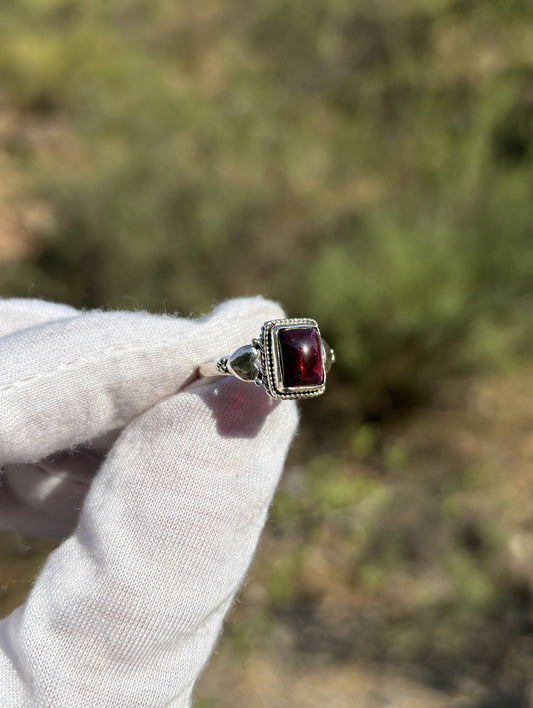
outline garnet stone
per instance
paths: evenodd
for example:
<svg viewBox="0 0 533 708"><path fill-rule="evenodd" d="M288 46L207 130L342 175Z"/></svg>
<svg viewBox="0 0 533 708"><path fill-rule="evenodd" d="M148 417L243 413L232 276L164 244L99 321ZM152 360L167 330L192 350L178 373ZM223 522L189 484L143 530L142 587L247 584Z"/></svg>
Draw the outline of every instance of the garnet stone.
<svg viewBox="0 0 533 708"><path fill-rule="evenodd" d="M324 381L324 374L318 330L314 327L308 326L293 328L283 328L278 331L280 362L283 386L285 389L297 387L320 386Z"/></svg>

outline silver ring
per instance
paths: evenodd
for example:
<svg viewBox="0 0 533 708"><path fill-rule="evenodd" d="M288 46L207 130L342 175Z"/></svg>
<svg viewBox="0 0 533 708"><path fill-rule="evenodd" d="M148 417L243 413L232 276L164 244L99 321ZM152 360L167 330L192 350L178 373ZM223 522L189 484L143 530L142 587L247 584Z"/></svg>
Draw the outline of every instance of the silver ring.
<svg viewBox="0 0 533 708"><path fill-rule="evenodd" d="M310 398L321 394L325 391L326 375L335 359L334 352L320 335L319 329L315 320L308 318L271 320L264 323L258 338L253 339L251 344L240 347L234 353L203 364L199 367L199 375L203 377L230 375L242 381L251 382L263 387L270 396L277 399L297 399Z"/></svg>

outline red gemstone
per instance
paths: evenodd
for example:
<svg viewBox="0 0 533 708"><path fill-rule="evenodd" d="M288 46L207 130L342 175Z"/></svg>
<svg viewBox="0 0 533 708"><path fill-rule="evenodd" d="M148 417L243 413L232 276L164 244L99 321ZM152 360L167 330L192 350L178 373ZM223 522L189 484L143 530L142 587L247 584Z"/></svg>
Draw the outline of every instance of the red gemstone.
<svg viewBox="0 0 533 708"><path fill-rule="evenodd" d="M320 386L324 380L324 375L319 336L315 327L299 327L282 329L278 330L278 337L283 386L285 388L291 388L301 386Z"/></svg>

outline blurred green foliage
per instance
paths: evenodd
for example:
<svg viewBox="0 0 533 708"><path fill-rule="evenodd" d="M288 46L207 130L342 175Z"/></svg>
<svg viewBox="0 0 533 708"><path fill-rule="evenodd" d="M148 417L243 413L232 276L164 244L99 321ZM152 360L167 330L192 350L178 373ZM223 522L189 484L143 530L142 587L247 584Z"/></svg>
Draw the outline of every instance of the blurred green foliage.
<svg viewBox="0 0 533 708"><path fill-rule="evenodd" d="M3 270L0 280L2 293L32 294L85 306L142 307L200 313L225 297L260 292L282 301L292 315L315 315L338 350L337 380L356 389L364 412L380 416L428 394L436 377L471 366L506 361L531 342L533 119L533 8L527 1L473 3L456 0L423 1L263 0L253 3L207 0L195 8L161 0L130 0L111 4L96 0L10 0L0 10L0 91L3 103L17 110L21 126L5 147L23 178L19 198L36 195L50 206L54 220L39 234L34 256ZM66 139L43 154L31 133L35 125L60 124Z"/></svg>

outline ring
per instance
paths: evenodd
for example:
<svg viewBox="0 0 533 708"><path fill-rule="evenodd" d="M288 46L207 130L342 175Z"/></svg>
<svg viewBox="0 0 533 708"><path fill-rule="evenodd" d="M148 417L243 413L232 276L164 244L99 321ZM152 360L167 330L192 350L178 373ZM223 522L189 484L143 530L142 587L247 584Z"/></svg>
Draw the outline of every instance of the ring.
<svg viewBox="0 0 533 708"><path fill-rule="evenodd" d="M253 339L251 344L240 347L233 354L202 364L199 368L199 375L204 377L230 375L242 381L251 382L263 387L272 398L281 399L300 399L318 396L325 391L326 375L335 359L334 352L320 335L319 329L316 321L309 318L293 319L273 319L264 323L258 338Z"/></svg>

